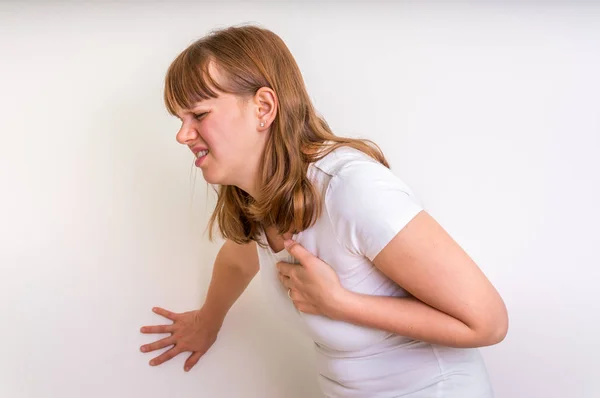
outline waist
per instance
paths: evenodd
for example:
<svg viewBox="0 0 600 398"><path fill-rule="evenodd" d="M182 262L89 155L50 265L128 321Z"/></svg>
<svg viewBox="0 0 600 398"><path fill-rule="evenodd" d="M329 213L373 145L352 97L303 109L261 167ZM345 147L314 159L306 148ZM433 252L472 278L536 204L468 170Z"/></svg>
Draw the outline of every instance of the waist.
<svg viewBox="0 0 600 398"><path fill-rule="evenodd" d="M484 397L491 396L491 389L483 360L477 349L461 349L438 346L396 335L392 335L379 344L354 352L332 350L316 344L316 364L321 387L324 392L333 396L356 397L365 397L377 394L389 394L393 396L408 395L420 391L425 395L425 390L444 391L451 389L458 395L446 394L440 395L446 397L462 396L466 398L471 396Z"/></svg>

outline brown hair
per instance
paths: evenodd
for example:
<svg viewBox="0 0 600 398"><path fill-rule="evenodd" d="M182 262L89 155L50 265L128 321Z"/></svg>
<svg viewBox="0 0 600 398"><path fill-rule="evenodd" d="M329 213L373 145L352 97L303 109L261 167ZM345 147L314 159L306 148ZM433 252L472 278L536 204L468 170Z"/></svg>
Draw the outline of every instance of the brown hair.
<svg viewBox="0 0 600 398"><path fill-rule="evenodd" d="M334 135L324 119L317 114L308 96L300 70L288 48L280 37L268 30L255 26L246 25L217 30L191 44L172 63L167 72L165 82L164 101L169 112L175 116L177 109L188 109L201 100L218 97L218 91L243 96L253 96L260 87L268 87L276 92L278 103L278 111L270 129L270 134L265 148L260 171L261 190L255 199L235 186L219 185L217 204L209 223L209 236L211 240L216 220L222 236L237 243L247 243L252 240L259 242L262 227L273 226L282 234L291 230L297 233L306 229L314 223L321 213L320 196L307 177L307 170L310 163L318 160L340 146L349 146L364 152L384 165L389 166L380 148L370 140L339 137ZM214 62L225 77L223 82L217 83L208 72L209 62Z"/></svg>

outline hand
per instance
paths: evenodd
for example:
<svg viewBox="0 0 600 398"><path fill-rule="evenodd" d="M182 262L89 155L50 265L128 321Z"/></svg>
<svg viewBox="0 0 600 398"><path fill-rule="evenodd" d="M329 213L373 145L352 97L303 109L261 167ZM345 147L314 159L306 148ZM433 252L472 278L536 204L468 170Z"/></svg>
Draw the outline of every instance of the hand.
<svg viewBox="0 0 600 398"><path fill-rule="evenodd" d="M326 263L312 254L299 244L290 240L285 240L286 250L301 264L292 264L280 261L277 265L279 272L279 280L290 290L289 294L296 308L301 312L332 317L334 312L343 296L347 292L340 283L337 273Z"/></svg>
<svg viewBox="0 0 600 398"><path fill-rule="evenodd" d="M144 345L140 347L142 352L151 352L172 345L174 346L149 362L153 366L159 365L171 359L180 353L188 351L192 353L185 363L184 368L186 372L190 370L215 342L223 321L210 315L201 309L182 313L174 313L156 306L152 311L174 322L169 325L143 326L140 331L145 334L158 333L170 333L171 335L153 343Z"/></svg>

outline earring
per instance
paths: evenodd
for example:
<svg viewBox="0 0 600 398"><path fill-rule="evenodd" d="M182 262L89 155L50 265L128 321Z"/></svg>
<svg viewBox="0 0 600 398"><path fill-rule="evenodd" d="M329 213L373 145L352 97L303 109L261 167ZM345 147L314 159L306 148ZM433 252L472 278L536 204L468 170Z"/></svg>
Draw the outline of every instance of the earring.
<svg viewBox="0 0 600 398"><path fill-rule="evenodd" d="M262 121L260 123L260 127L264 127L265 123L266 122Z"/></svg>

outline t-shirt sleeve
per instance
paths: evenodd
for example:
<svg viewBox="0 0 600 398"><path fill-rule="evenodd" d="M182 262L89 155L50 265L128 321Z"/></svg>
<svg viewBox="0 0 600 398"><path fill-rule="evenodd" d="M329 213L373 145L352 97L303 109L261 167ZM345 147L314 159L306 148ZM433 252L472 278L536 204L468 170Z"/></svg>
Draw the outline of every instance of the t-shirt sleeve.
<svg viewBox="0 0 600 398"><path fill-rule="evenodd" d="M383 248L423 209L408 186L390 170L381 164L370 161L355 161L346 165L331 178L325 197L325 204L338 241L353 253L367 257L372 261Z"/></svg>

